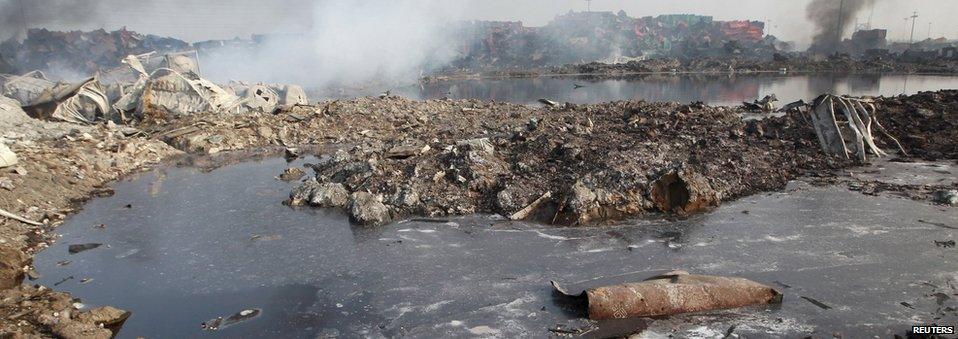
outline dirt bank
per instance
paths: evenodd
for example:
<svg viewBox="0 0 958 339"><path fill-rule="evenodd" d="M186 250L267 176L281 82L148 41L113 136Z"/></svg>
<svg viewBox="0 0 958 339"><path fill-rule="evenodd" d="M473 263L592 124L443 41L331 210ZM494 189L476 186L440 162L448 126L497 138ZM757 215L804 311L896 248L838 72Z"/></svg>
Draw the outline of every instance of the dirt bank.
<svg viewBox="0 0 958 339"><path fill-rule="evenodd" d="M97 325L103 322L90 315L90 309L79 309L69 295L19 283L29 273L30 257L56 238L51 230L60 223L84 201L100 194L109 194L108 184L122 176L163 160L180 152L161 142L143 137L128 137L118 130L104 126L57 130L57 124L35 122L21 127L37 128L41 130L7 130L21 132L11 148L17 155L19 162L17 166L0 169L0 182L5 183L0 190L0 208L30 220L44 223L44 226L36 226L5 218L0 221L0 299L0 333L37 334L47 336L110 338L111 333Z"/></svg>
<svg viewBox="0 0 958 339"><path fill-rule="evenodd" d="M104 125L71 129L60 125L32 122L18 125L12 148L20 158L17 166L0 169L0 209L46 224L40 227L0 218L0 281L6 284L0 296L0 333L63 335L70 328L93 331L98 318L79 311L68 295L23 285L10 289L29 269L29 257L53 239L50 231L83 201L98 194L109 194L106 185L122 176L182 153L205 154L280 146L339 145L337 152L317 152L321 161L304 170L315 174L291 195L289 203L344 207L358 223L375 224L411 215L442 215L486 212L559 224L583 224L661 211L678 216L707 210L721 202L757 192L780 189L790 178L849 166L851 162L823 157L813 130L800 113L744 123L739 117L742 109L678 103L621 102L592 105L560 104L550 108L471 100L414 101L393 97L325 102L310 106L300 106L273 114L235 115L204 114L168 121L145 121L133 129ZM955 158L958 145L955 130L958 90L879 100L880 118L915 157L930 159Z"/></svg>

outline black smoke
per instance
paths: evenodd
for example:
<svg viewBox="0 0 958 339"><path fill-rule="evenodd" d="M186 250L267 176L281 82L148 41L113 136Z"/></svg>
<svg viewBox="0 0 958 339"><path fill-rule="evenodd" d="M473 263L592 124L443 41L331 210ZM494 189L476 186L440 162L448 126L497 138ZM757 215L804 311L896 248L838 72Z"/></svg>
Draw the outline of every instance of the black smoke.
<svg viewBox="0 0 958 339"><path fill-rule="evenodd" d="M841 38L854 24L854 19L860 11L874 5L877 0L812 0L806 8L806 16L815 26L815 32L810 49L810 51L821 53L834 53L839 51Z"/></svg>

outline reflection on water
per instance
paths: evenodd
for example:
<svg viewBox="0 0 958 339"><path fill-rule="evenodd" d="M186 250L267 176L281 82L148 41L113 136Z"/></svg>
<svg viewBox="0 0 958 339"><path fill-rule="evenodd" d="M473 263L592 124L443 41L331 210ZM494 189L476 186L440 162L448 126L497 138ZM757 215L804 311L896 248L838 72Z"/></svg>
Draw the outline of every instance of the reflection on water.
<svg viewBox="0 0 958 339"><path fill-rule="evenodd" d="M549 77L467 80L447 81L389 89L394 94L417 100L449 98L456 99L479 99L532 104L542 97L562 102L593 103L623 100L671 101L684 102L702 101L714 105L736 105L744 101L751 101L773 93L784 103L803 99L807 101L824 93L878 96L891 96L901 94L912 94L922 91L958 88L958 77L934 75L849 75L827 74L803 75L762 74L758 75L647 75L616 79L592 80L585 78L557 78ZM332 94L314 93L313 97L320 98L378 95L386 90L382 88L368 88Z"/></svg>

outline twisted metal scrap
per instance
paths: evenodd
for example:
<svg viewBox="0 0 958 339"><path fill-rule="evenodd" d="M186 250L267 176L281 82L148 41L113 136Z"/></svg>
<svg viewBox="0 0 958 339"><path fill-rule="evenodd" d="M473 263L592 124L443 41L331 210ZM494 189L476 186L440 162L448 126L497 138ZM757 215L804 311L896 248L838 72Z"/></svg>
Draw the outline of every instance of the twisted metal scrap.
<svg viewBox="0 0 958 339"><path fill-rule="evenodd" d="M877 146L873 134L872 125L885 136L894 142L898 147L902 155L909 156L898 140L889 134L877 119L877 110L872 100L853 97L824 94L814 100L813 108L810 113L811 119L824 153L843 156L848 160L853 156L862 162L867 161L866 150L878 157L889 155ZM840 122L836 115L836 109L843 114L846 120ZM842 131L842 126L852 133L847 140ZM849 149L848 143L853 143L854 149Z"/></svg>

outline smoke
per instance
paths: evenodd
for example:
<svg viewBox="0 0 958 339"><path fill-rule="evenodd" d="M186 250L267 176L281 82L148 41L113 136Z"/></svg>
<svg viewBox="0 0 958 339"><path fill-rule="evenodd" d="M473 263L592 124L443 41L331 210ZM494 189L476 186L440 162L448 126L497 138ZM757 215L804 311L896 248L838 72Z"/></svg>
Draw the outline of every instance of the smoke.
<svg viewBox="0 0 958 339"><path fill-rule="evenodd" d="M335 84L355 84L366 83L387 84L413 81L423 73L446 64L454 58L454 42L443 27L449 27L446 19L458 15L449 1L381 0L339 1L329 0L314 4L313 28L308 33L269 37L254 49L239 51L226 51L206 56L201 60L205 76L217 81L238 80L297 83L309 87L319 87Z"/></svg>
<svg viewBox="0 0 958 339"><path fill-rule="evenodd" d="M24 28L35 27L42 27L52 24L56 24L64 26L70 26L84 24L96 24L104 13L102 1L92 0L46 0L42 1L26 0L0 0L0 40L5 40L13 37L17 37L24 32Z"/></svg>
<svg viewBox="0 0 958 339"><path fill-rule="evenodd" d="M874 5L877 0L813 0L806 6L806 16L815 26L815 31L810 49L808 50L821 53L830 53L837 52L840 46L841 38L854 23L854 19L860 11Z"/></svg>

